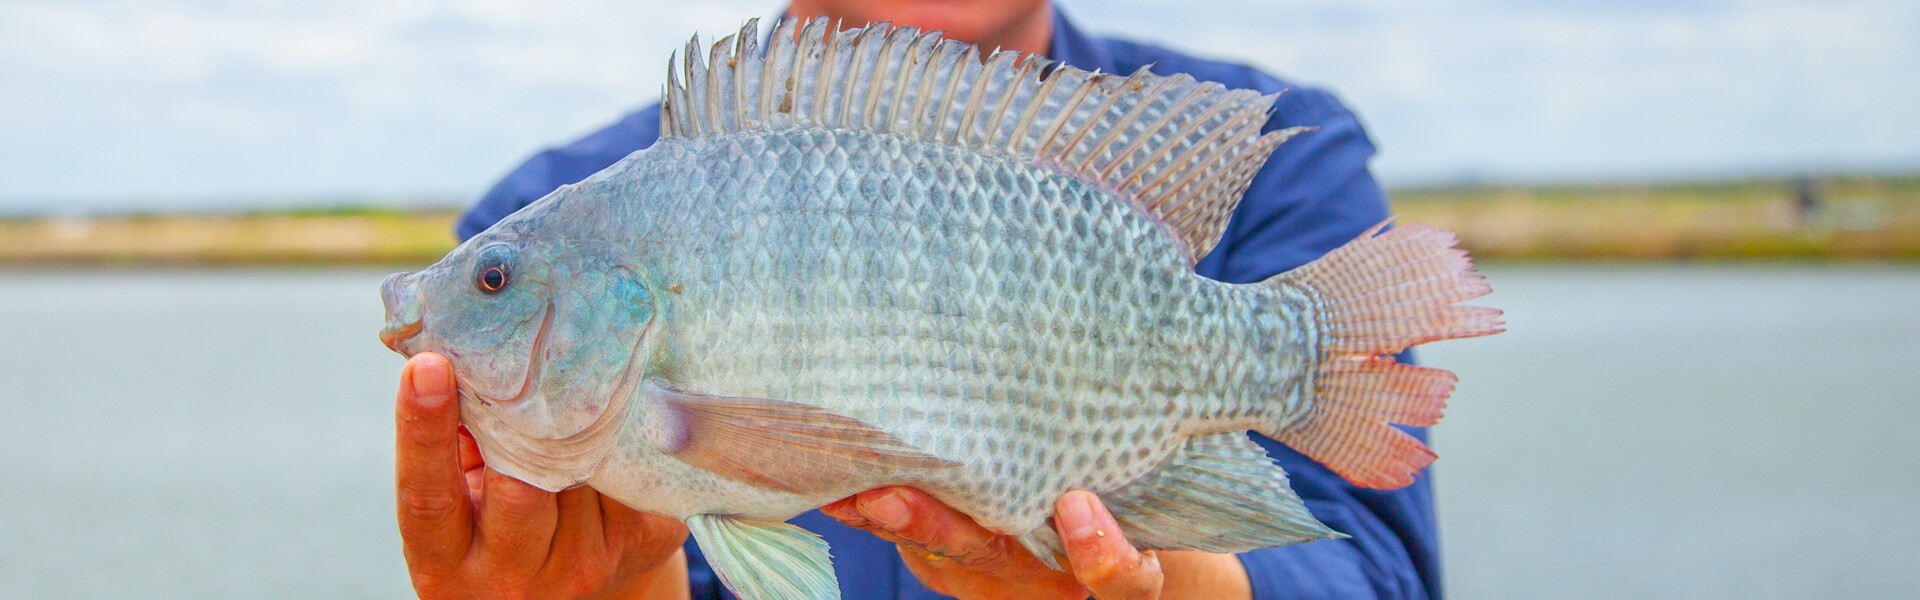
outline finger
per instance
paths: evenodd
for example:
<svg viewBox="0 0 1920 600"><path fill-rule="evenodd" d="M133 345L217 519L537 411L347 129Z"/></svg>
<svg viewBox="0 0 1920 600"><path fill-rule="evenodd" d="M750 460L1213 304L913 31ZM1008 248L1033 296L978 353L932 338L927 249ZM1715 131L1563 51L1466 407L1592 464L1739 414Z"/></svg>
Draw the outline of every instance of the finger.
<svg viewBox="0 0 1920 600"><path fill-rule="evenodd" d="M467 490L471 505L477 506L483 501L484 483L484 462L478 449L476 441L463 424L458 430L460 467L463 471Z"/></svg>
<svg viewBox="0 0 1920 600"><path fill-rule="evenodd" d="M603 518L603 530L611 552L618 552L621 573L637 573L649 570L679 554L689 534L685 525L676 520L634 510L604 494L599 494L600 508Z"/></svg>
<svg viewBox="0 0 1920 600"><path fill-rule="evenodd" d="M604 535L610 544L628 547L639 547L645 543L649 536L649 515L632 509L614 499L603 494L599 498L600 506L603 522Z"/></svg>
<svg viewBox="0 0 1920 600"><path fill-rule="evenodd" d="M854 520L864 520L854 505L857 496L850 496L821 506L819 510L824 514L851 526Z"/></svg>
<svg viewBox="0 0 1920 600"><path fill-rule="evenodd" d="M972 573L952 562L934 555L914 543L896 543L896 548L910 572L928 589L938 594L949 596L959 596L951 582L964 580L965 576L955 577L957 571L961 574Z"/></svg>
<svg viewBox="0 0 1920 600"><path fill-rule="evenodd" d="M902 538L875 523L859 511L857 504L859 496L855 495L824 505L818 510L850 527L866 530L885 540L895 543L903 562L921 583L938 594L953 596L955 592L947 582L952 571L965 569L913 541Z"/></svg>
<svg viewBox="0 0 1920 600"><path fill-rule="evenodd" d="M424 353L412 357L404 370L396 404L396 488L399 526L407 561L417 569L449 569L458 563L470 547L472 537L472 513L458 461L457 435L458 419L457 403L453 401L455 386L450 364L438 355Z"/></svg>
<svg viewBox="0 0 1920 600"><path fill-rule="evenodd" d="M558 519L557 496L486 467L483 498L478 521L480 559L483 563L483 572L498 574L533 574L542 566L550 548Z"/></svg>
<svg viewBox="0 0 1920 600"><path fill-rule="evenodd" d="M596 554L604 550L607 544L603 527L604 523L599 494L591 487L582 486L560 492L556 500L557 512L552 554L556 556L566 553L581 556Z"/></svg>
<svg viewBox="0 0 1920 600"><path fill-rule="evenodd" d="M463 471L472 470L484 466L484 460L477 446L477 441L463 424L458 430L460 467Z"/></svg>
<svg viewBox="0 0 1920 600"><path fill-rule="evenodd" d="M897 548L905 565L922 584L939 594L961 598L1086 598L1089 592L1068 574L1054 571L1033 560L1034 569L1019 565L995 572L985 573L968 569L951 560L931 555L924 550L910 544L898 544Z"/></svg>
<svg viewBox="0 0 1920 600"><path fill-rule="evenodd" d="M998 571L1014 566L1015 554L1008 551L1010 540L981 526L969 516L947 506L931 496L911 488L896 487L873 490L856 495L854 506L870 525L866 529L918 545L936 557L952 561L963 567L977 571Z"/></svg>
<svg viewBox="0 0 1920 600"><path fill-rule="evenodd" d="M466 488L471 506L477 506L482 505L484 501L485 479L486 468L481 467L465 471L464 476Z"/></svg>
<svg viewBox="0 0 1920 600"><path fill-rule="evenodd" d="M1164 578L1158 559L1153 553L1140 553L1126 540L1117 523L1096 496L1083 490L1073 490L1062 496L1056 503L1056 527L1062 538L1075 578L1100 600L1152 600L1158 597Z"/></svg>
<svg viewBox="0 0 1920 600"><path fill-rule="evenodd" d="M603 582L613 575L614 561L608 560L609 550L604 534L599 495L593 488L583 486L560 492L556 500L557 511L555 532L542 569L547 572L547 580L585 582Z"/></svg>

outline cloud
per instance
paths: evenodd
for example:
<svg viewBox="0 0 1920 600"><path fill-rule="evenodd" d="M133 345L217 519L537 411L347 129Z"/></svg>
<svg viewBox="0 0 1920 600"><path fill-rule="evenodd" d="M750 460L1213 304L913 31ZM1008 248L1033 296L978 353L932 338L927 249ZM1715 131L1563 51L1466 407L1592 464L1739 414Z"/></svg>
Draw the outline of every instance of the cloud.
<svg viewBox="0 0 1920 600"><path fill-rule="evenodd" d="M151 2L118 1L0 3L0 80L11 82L0 124L0 203L42 208L53 205L166 207L171 205L244 202L251 199L378 195L471 196L539 145L557 143L610 121L657 96L667 54L695 31L735 29L744 18L767 12L759 3L723 2L703 8L652 9L636 2L460 2L347 0L333 3Z"/></svg>
<svg viewBox="0 0 1920 600"><path fill-rule="evenodd" d="M1308 84L1330 85L1359 110L1383 149L1378 171L1391 181L1440 180L1467 174L1526 179L1645 177L1831 168L1920 168L1920 118L1900 105L1920 92L1920 58L1920 4L1855 0L1812 4L1792 2L1346 2L1247 3L1218 11L1249 16L1229 19L1168 4L1133 0L1120 9L1083 17L1116 32L1162 31L1149 39L1236 57Z"/></svg>
<svg viewBox="0 0 1920 600"><path fill-rule="evenodd" d="M17 0L0 5L0 204L0 210L44 209L62 206L159 208L291 198L373 195L468 199L533 150L579 135L653 99L663 77L665 57L692 33L723 34L778 7L764 2L649 3L626 0L559 0L543 3L497 0L340 0L332 3L235 1ZM1859 0L1807 4L1785 1L1549 3L1491 0L1385 1L1221 0L1205 10L1150 0L1065 0L1065 9L1086 28L1255 64L1301 83L1333 88L1361 113L1382 149L1376 170L1391 182L1435 181L1464 176L1537 179L1631 177L1829 167L1920 167L1920 112L1909 109L1920 82L1920 4Z"/></svg>

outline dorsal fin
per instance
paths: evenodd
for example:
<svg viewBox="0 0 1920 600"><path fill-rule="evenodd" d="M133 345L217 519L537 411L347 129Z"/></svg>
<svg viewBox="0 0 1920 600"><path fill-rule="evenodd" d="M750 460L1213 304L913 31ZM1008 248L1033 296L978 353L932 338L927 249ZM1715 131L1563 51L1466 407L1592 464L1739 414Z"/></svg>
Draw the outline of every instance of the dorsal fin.
<svg viewBox="0 0 1920 600"><path fill-rule="evenodd" d="M1195 262L1218 241L1230 213L1273 148L1304 128L1260 133L1276 97L1195 80L1187 75L1159 76L1142 69L1128 76L1089 72L1016 52L995 52L982 59L976 47L915 29L881 24L838 32L826 19L780 21L765 52L757 48L757 19L703 53L697 37L690 41L683 58L671 59L662 108L662 138L687 138L794 129L842 129L899 135L1045 166L1115 193L1162 221L1183 241Z"/></svg>

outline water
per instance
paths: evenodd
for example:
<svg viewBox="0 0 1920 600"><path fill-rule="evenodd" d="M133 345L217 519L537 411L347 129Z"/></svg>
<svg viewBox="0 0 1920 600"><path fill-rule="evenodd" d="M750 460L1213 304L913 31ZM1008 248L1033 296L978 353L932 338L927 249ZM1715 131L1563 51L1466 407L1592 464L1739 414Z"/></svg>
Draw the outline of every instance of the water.
<svg viewBox="0 0 1920 600"><path fill-rule="evenodd" d="M1920 351L1920 269L1813 265L1748 267L1493 268L1494 303L1507 309L1511 332L1489 340L1436 344L1422 355L1427 362L1457 370L1463 377L1444 424L1435 430L1440 460L1437 490L1449 587L1461 598L1915 598L1920 590L1920 512L1911 506L1920 493Z"/></svg>
<svg viewBox="0 0 1920 600"><path fill-rule="evenodd" d="M1495 267L1488 270L1514 331L1499 337L1429 346L1422 360L1459 371L1463 380L1445 424L1436 429L1439 503L1449 589L1458 598L1783 598L1812 597L1903 598L1920 596L1920 512L1908 506L1920 493L1920 373L1912 343L1920 338L1920 270L1908 267ZM391 504L391 400L401 361L374 341L380 315L376 271L154 271L0 272L0 540L0 598L407 597Z"/></svg>

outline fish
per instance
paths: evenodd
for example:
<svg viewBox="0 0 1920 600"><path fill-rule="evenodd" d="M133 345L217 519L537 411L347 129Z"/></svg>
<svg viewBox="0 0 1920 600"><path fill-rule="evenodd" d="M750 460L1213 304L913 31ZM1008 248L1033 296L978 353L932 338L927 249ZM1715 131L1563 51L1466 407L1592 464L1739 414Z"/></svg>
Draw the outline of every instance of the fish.
<svg viewBox="0 0 1920 600"><path fill-rule="evenodd" d="M1500 310L1459 304L1491 291L1451 232L1418 224L1379 225L1314 262L1256 283L1228 284L1195 274L1261 164L1300 128L1263 132L1276 97L1177 75L1093 73L1018 52L990 52L919 29L881 24L843 30L820 19L780 21L763 44L756 21L709 46L695 38L669 61L658 142L577 183L561 187L458 246L433 266L383 281L384 344L404 355L442 353L456 371L461 415L490 468L551 492L586 485L637 510L683 520L723 584L747 600L840 597L824 540L784 520L866 489L897 485L921 489L1057 567L1063 544L1048 524L1055 498L1074 488L1095 492L1139 548L1236 552L1342 537L1314 517L1249 431L1279 440L1364 488L1404 487L1436 455L1394 424L1433 425L1458 378L1446 370L1397 362L1393 354L1419 343L1502 332Z"/></svg>

